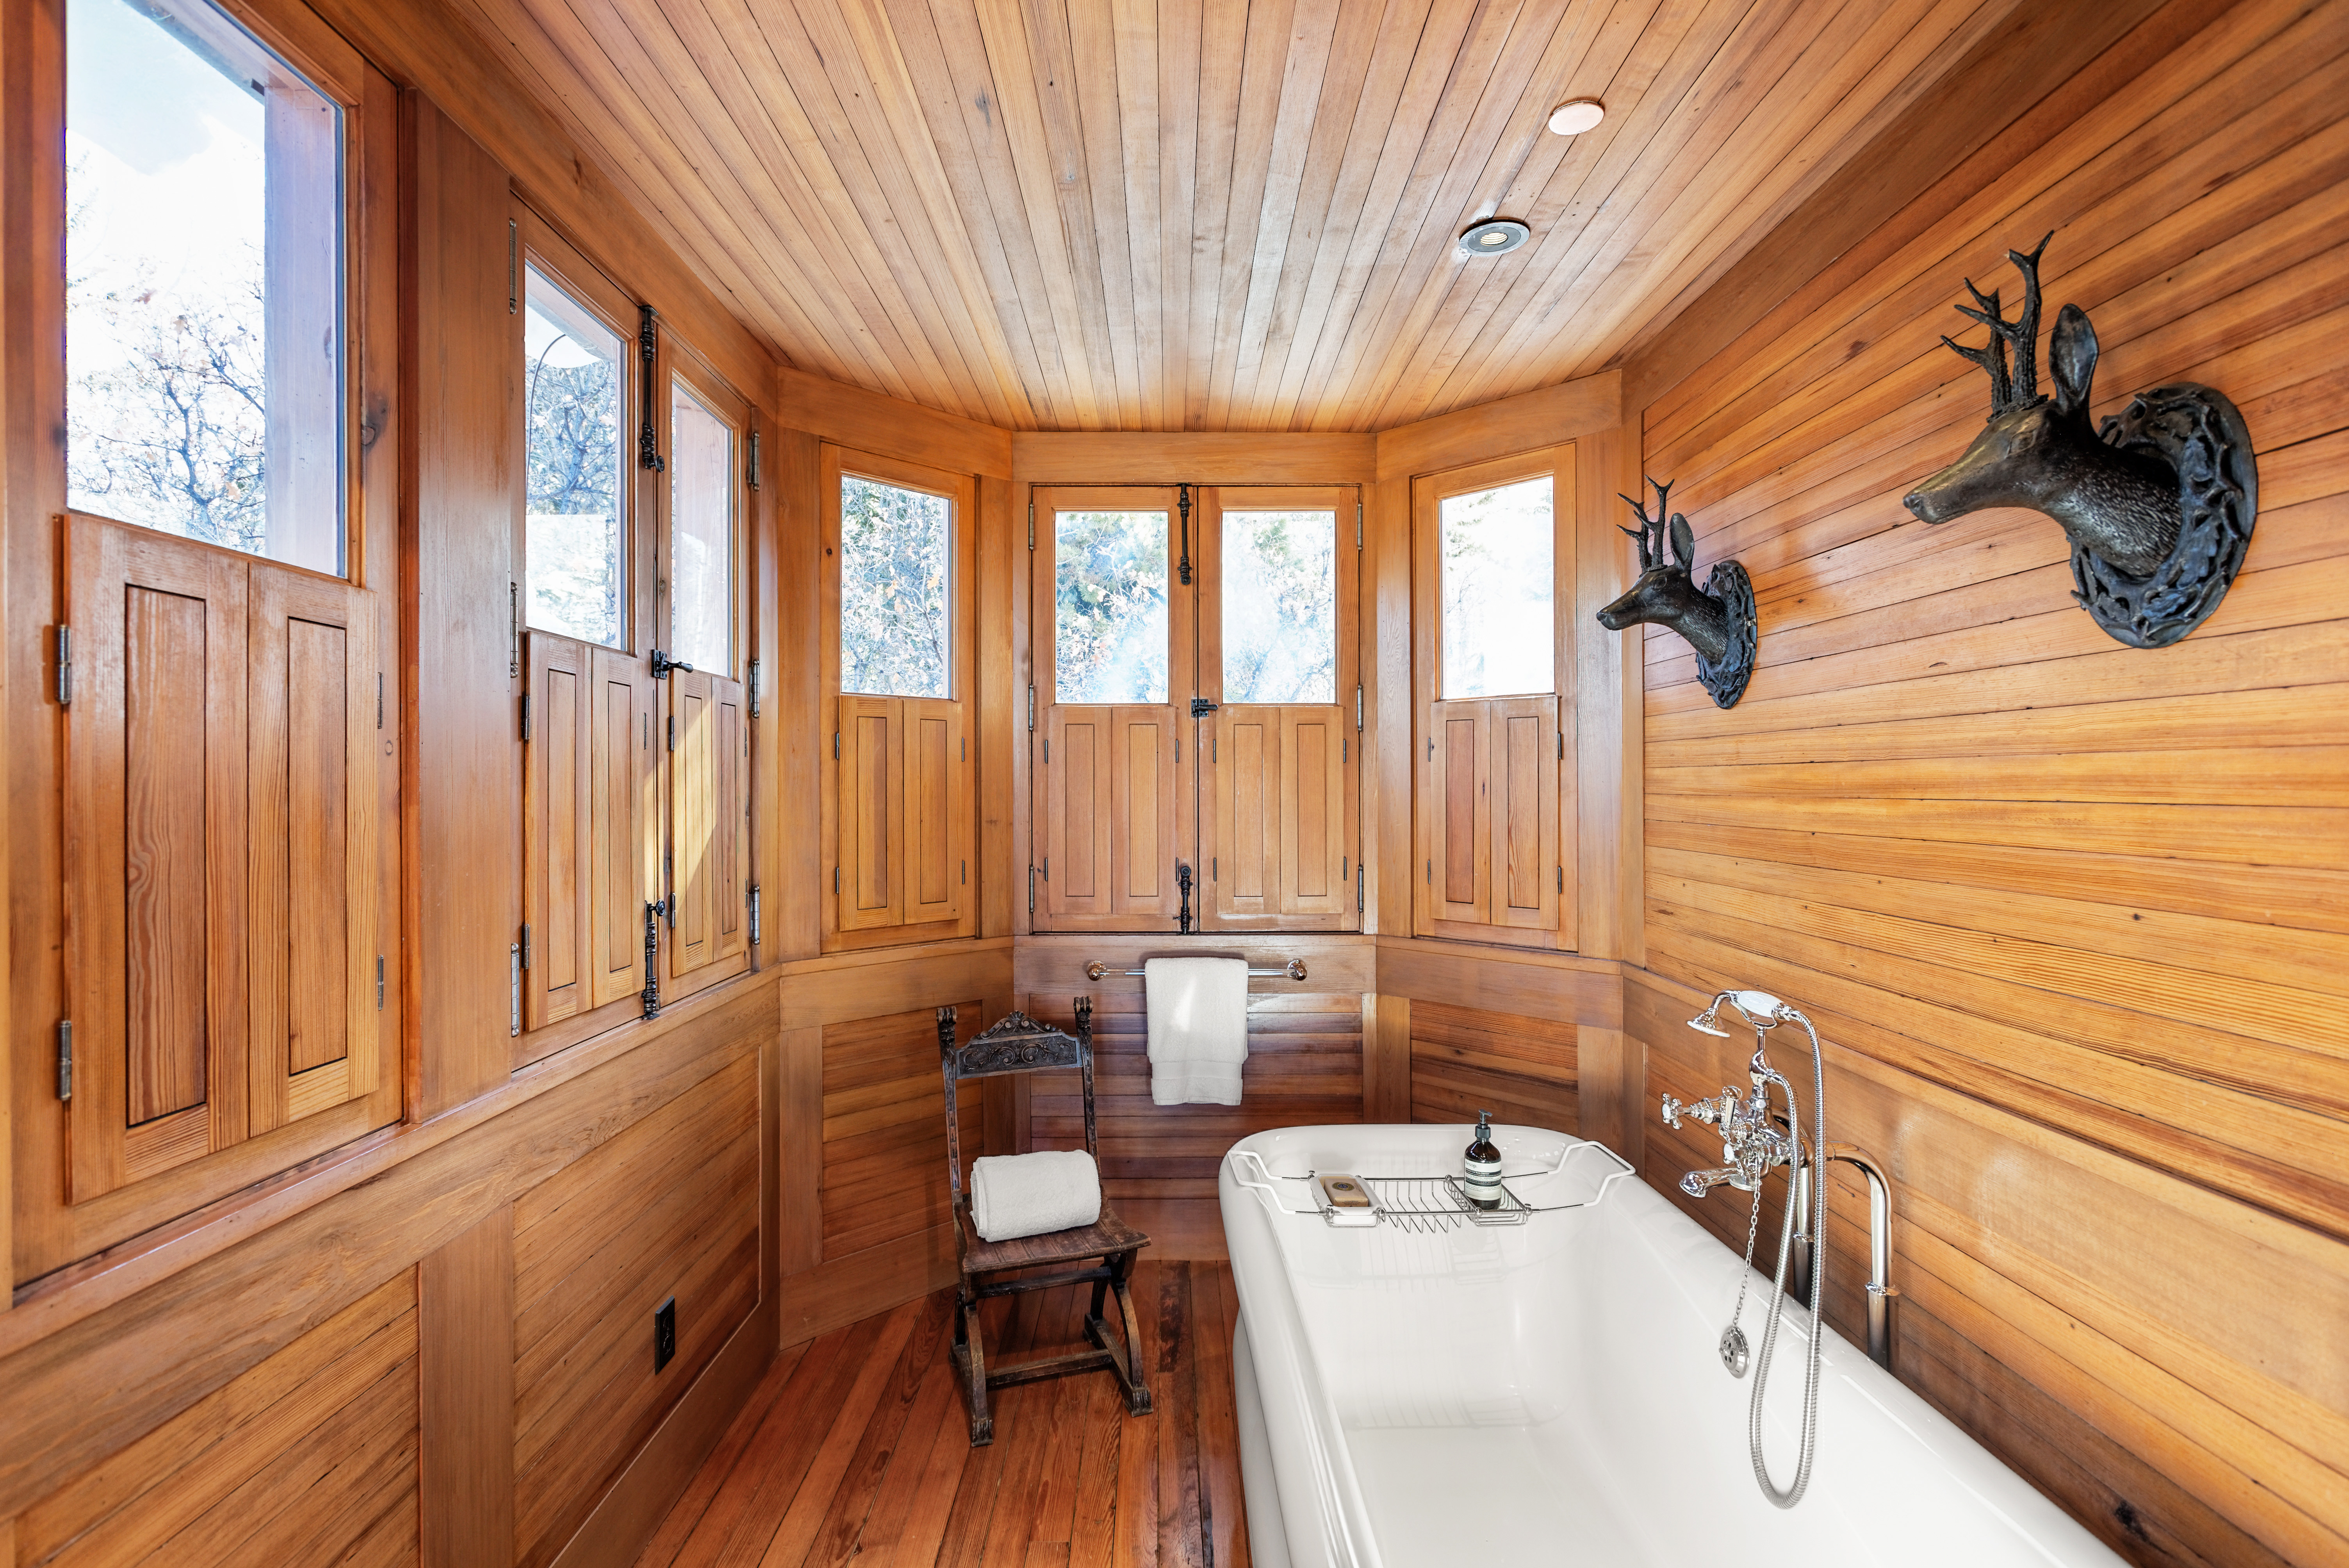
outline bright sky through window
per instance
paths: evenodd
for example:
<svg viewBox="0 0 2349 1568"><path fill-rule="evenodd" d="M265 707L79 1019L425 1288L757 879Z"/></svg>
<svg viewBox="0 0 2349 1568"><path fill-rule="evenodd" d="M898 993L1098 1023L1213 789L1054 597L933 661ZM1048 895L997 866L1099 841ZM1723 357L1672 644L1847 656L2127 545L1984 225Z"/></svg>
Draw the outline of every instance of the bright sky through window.
<svg viewBox="0 0 2349 1568"><path fill-rule="evenodd" d="M1444 499L1440 502L1441 645L1442 697L1449 699L1547 693L1555 690L1554 543L1552 479L1547 476Z"/></svg>
<svg viewBox="0 0 2349 1568"><path fill-rule="evenodd" d="M625 492L621 426L621 344L618 335L532 267L526 270L523 370L527 428L526 521L530 625L593 643L617 645L625 631L623 547L619 499Z"/></svg>

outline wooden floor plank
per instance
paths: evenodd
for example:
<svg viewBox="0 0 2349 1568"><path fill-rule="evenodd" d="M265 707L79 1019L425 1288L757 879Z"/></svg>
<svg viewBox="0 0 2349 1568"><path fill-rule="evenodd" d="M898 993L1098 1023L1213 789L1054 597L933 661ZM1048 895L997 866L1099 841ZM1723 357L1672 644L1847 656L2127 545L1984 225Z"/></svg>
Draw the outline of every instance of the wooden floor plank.
<svg viewBox="0 0 2349 1568"><path fill-rule="evenodd" d="M996 1439L988 1448L970 1449L961 1391L951 1361L953 1295L948 1290L784 1352L637 1560L641 1568L755 1562L766 1568L869 1562L916 1567L964 1563L978 1568L1233 1567L1248 1563L1228 1357L1237 1303L1226 1264L1145 1261L1133 1278L1142 1350L1155 1402L1153 1415L1130 1417L1115 1380L1097 1372L996 1391ZM1081 1346L1089 1288L1071 1286L987 1303L984 1311L988 1360L996 1367Z"/></svg>

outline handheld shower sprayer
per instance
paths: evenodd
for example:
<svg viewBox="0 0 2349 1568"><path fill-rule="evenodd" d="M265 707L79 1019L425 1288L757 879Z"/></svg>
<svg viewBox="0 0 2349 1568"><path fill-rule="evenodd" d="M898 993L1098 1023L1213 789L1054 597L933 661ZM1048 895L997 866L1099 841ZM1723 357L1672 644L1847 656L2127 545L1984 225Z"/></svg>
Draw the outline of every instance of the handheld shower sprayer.
<svg viewBox="0 0 2349 1568"><path fill-rule="evenodd" d="M1715 1022L1723 1004L1734 1009L1754 1031L1754 1049L1749 1065L1750 1098L1727 1086L1717 1098L1684 1105L1667 1094L1661 1107L1663 1121L1678 1130L1683 1114L1720 1128L1725 1168L1690 1173L1682 1189L1698 1199L1722 1182L1754 1193L1745 1253L1731 1324L1720 1338L1719 1352L1733 1376L1744 1377L1751 1359L1756 1376L1749 1409L1749 1445L1756 1482L1774 1505L1791 1509L1806 1491L1816 1453L1825 1269L1825 1181L1814 1179L1806 1185L1790 1181L1810 1152L1827 1149L1824 1120L1824 1059L1815 1026L1798 1009L1763 991L1733 988L1720 992L1687 1026L1719 1038L1731 1035ZM1797 1243L1813 1249L1807 1359L1798 1469L1790 1486L1781 1491L1770 1480L1763 1450L1763 1408L1793 1251ZM1751 1356L1740 1322L1757 1237L1764 1176L1778 1164L1789 1168L1790 1189L1783 1220L1774 1287L1758 1356ZM1766 1032L1784 1022L1801 1023L1809 1037L1814 1067L1813 1130L1806 1147L1793 1085L1767 1060ZM1785 1099L1785 1132L1775 1127L1768 1092L1775 1084ZM1798 1215L1798 1191L1809 1200Z"/></svg>

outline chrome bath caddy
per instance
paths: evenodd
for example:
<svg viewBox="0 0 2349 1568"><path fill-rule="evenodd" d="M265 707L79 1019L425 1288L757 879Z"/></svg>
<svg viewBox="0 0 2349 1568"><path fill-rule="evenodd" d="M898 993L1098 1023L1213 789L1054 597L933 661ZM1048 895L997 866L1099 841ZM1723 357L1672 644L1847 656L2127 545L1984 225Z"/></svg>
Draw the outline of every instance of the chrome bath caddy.
<svg viewBox="0 0 2349 1568"><path fill-rule="evenodd" d="M1462 1179L1454 1176L1426 1177L1367 1176L1357 1173L1354 1177L1369 1193L1380 1222L1392 1222L1403 1230L1428 1233L1454 1229L1464 1223L1488 1226L1524 1224L1534 1212L1503 1183L1501 1202L1491 1209L1481 1208L1467 1198ZM1344 1229L1316 1180L1310 1187L1325 1223Z"/></svg>

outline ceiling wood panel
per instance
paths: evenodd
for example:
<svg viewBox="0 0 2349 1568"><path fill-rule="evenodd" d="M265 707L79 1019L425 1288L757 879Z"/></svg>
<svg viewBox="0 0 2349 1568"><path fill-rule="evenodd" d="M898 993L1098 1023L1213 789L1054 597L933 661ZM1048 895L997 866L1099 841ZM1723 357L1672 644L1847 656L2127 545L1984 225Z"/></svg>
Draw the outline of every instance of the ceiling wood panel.
<svg viewBox="0 0 2349 1568"><path fill-rule="evenodd" d="M1379 429L1590 374L1640 346L2010 15L2021 0L456 0L461 11L605 160L607 173L796 367L1013 429ZM1454 236L1491 215L1528 222L1534 241L1508 257L1462 260ZM1548 109L1580 95L1605 100L1607 121L1578 139L1547 132Z"/></svg>

